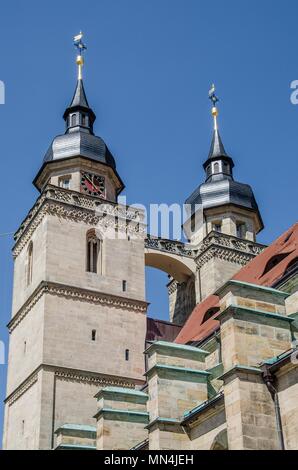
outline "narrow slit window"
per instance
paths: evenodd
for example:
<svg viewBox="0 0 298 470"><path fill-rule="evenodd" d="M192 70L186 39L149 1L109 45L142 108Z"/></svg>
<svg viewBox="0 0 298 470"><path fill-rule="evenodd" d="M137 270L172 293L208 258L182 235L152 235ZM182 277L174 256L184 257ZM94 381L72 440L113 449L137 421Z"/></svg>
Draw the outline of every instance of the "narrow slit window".
<svg viewBox="0 0 298 470"><path fill-rule="evenodd" d="M129 353L130 353L129 349L126 349L125 352L125 360L128 361L129 361Z"/></svg>
<svg viewBox="0 0 298 470"><path fill-rule="evenodd" d="M96 339L96 330L92 330L92 336L91 334L92 340L93 341L97 340Z"/></svg>
<svg viewBox="0 0 298 470"><path fill-rule="evenodd" d="M24 341L24 354L26 354L27 348L27 343L28 342Z"/></svg>
<svg viewBox="0 0 298 470"><path fill-rule="evenodd" d="M27 277L26 282L27 280L27 286L29 286L30 285L32 281L33 263L33 242L31 241L28 248L27 257Z"/></svg>
<svg viewBox="0 0 298 470"><path fill-rule="evenodd" d="M127 288L127 282L128 281L124 280L122 282L122 288L123 292L126 292Z"/></svg>

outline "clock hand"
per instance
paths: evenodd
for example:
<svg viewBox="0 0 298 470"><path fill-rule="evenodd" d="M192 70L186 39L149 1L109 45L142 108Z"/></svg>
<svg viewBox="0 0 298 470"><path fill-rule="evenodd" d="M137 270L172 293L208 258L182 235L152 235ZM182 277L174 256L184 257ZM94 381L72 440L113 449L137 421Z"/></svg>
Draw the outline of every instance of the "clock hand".
<svg viewBox="0 0 298 470"><path fill-rule="evenodd" d="M94 189L97 190L99 189L87 175L85 175L85 178L89 181L93 188L94 191Z"/></svg>

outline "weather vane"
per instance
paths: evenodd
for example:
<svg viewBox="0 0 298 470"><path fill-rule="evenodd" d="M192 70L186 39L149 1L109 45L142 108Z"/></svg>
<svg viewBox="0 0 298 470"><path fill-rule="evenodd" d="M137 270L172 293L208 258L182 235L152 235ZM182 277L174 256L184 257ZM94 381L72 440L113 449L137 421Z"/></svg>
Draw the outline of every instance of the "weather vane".
<svg viewBox="0 0 298 470"><path fill-rule="evenodd" d="M76 59L76 62L78 66L78 79L81 80L82 78L82 68L84 64L83 52L87 49L86 45L82 42L83 34L81 31L78 35L74 36L73 40L75 48L78 50L78 55Z"/></svg>
<svg viewBox="0 0 298 470"><path fill-rule="evenodd" d="M213 115L214 119L214 130L217 130L217 122L218 110L216 106L216 104L219 100L215 93L215 86L213 83L209 91L209 98L211 101L213 105L212 107L211 114Z"/></svg>

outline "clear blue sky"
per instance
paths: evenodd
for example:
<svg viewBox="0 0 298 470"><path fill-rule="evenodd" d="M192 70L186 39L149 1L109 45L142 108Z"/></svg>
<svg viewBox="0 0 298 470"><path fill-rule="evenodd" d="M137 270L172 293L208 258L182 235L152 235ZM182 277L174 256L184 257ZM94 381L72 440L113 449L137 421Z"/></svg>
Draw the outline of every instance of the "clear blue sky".
<svg viewBox="0 0 298 470"><path fill-rule="evenodd" d="M296 221L297 211L297 164L298 108L290 103L290 83L298 77L297 32L298 0L278 1L260 0L96 0L90 1L64 0L47 2L27 0L1 2L0 29L1 33L0 78L6 85L6 104L0 106L1 210L0 233L15 231L38 195L31 182L53 137L64 130L62 114L72 95L75 84L74 50L71 37L82 28L88 45L85 72L85 85L89 101L97 114L96 131L105 140L116 157L118 170L126 185L128 202L181 203L203 179L202 163L206 157L211 140L211 121L207 94L211 82L215 82L220 99L220 130L226 149L234 159L236 179L252 184L266 227L259 237L260 242L269 243ZM0 339L7 341L6 325L10 316L13 265L11 255L12 237L0 237L1 279ZM150 271L148 278L148 301L156 298L149 313L165 318L166 314L165 275ZM4 400L6 368L0 365L0 400ZM0 435L2 426L2 406L0 406Z"/></svg>

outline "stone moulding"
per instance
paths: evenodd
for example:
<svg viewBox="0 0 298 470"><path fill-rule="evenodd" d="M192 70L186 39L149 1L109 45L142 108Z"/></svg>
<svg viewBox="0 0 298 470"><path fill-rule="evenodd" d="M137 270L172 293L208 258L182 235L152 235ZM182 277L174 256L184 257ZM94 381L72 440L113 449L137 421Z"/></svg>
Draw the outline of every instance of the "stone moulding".
<svg viewBox="0 0 298 470"><path fill-rule="evenodd" d="M22 395L38 381L38 374L40 370L43 370L53 372L56 377L62 380L93 384L97 386L114 386L134 389L136 383L140 384L144 382L132 379L131 381L120 377L104 375L102 374L95 374L88 371L84 371L59 367L58 369L55 365L45 364L41 364L33 373L18 386L16 388L13 392L9 394L5 401L9 406L19 399Z"/></svg>
<svg viewBox="0 0 298 470"><path fill-rule="evenodd" d="M18 311L10 321L7 326L11 334L14 329L23 319L40 299L45 294L49 294L81 301L104 305L112 306L137 312L146 313L148 304L146 301L133 300L110 294L106 294L76 287L70 286L44 281L39 284L39 285L24 304Z"/></svg>
<svg viewBox="0 0 298 470"><path fill-rule="evenodd" d="M124 421L137 422L141 422L147 424L149 420L149 413L147 412L136 411L119 409L101 408L94 416L94 418L99 419L102 415L106 419Z"/></svg>
<svg viewBox="0 0 298 470"><path fill-rule="evenodd" d="M178 376L187 376L192 375L198 377L202 377L205 381L210 375L211 377L211 373L207 371L203 370L194 369L175 366L166 365L162 364L156 364L146 371L144 375L148 377L148 376L152 375L153 372L158 371L156 372L161 371L167 374L174 374Z"/></svg>
<svg viewBox="0 0 298 470"><path fill-rule="evenodd" d="M38 381L38 373L35 373L32 375L19 386L13 393L9 395L5 401L10 407L14 402L15 402L30 388Z"/></svg>
<svg viewBox="0 0 298 470"><path fill-rule="evenodd" d="M112 376L97 375L86 372L64 369L59 369L54 372L56 377L62 380L73 382L77 382L93 384L97 386L116 386L128 388L135 388L135 383L130 381ZM52 368L55 369L54 365Z"/></svg>
<svg viewBox="0 0 298 470"><path fill-rule="evenodd" d="M162 353L166 354L171 353L179 355L182 355L182 357L200 358L204 361L206 356L209 355L209 352L199 348L187 345L177 343L173 343L160 340L149 345L145 351L145 354L149 354L151 352L155 352Z"/></svg>
<svg viewBox="0 0 298 470"><path fill-rule="evenodd" d="M120 232L125 232L134 236L134 237L143 239L146 235L145 225L143 221L143 215L141 211L128 206L122 206L115 203L90 197L74 191L66 190L49 184L44 190L24 220L14 236L16 242L13 248L13 254L16 258L31 238L34 232L46 215L50 215L68 219L77 222L82 222L93 226L101 223L101 229L115 228Z"/></svg>
<svg viewBox="0 0 298 470"><path fill-rule="evenodd" d="M232 236L212 231L207 236L199 245L197 251L195 260L199 269L212 258L217 258L222 259L244 266L253 258L262 252L267 247L252 241L246 240L241 240Z"/></svg>
<svg viewBox="0 0 298 470"><path fill-rule="evenodd" d="M172 240L164 239L157 237L153 237L148 234L145 240L145 248L150 248L157 251L169 253L187 257L194 258L194 250L187 247L183 242Z"/></svg>
<svg viewBox="0 0 298 470"><path fill-rule="evenodd" d="M226 371L219 377L218 378L224 382L228 379L232 377L237 376L240 374L251 375L257 375L261 376L262 372L261 368L248 366L237 364L230 369Z"/></svg>
<svg viewBox="0 0 298 470"><path fill-rule="evenodd" d="M149 423L145 428L146 429L150 432L152 427L158 427L159 425L164 426L171 426L177 429L182 433L184 432L180 424L180 419L170 418L157 417L150 422Z"/></svg>
<svg viewBox="0 0 298 470"><path fill-rule="evenodd" d="M147 402L148 398L148 394L143 392L142 391L129 388L130 389L126 389L122 387L104 387L93 397L99 399L104 396L105 396L109 398L110 397L116 396L121 397L124 399L128 397L131 398L131 397L135 398L136 402L145 403Z"/></svg>
<svg viewBox="0 0 298 470"><path fill-rule="evenodd" d="M273 320L280 321L286 324L286 327L292 322L296 320L287 316L282 314L270 312L268 311L246 307L235 305L229 305L227 308L219 313L216 318L221 322L227 318L234 317L242 320L246 316L253 316L255 319L260 318L267 318Z"/></svg>
<svg viewBox="0 0 298 470"><path fill-rule="evenodd" d="M245 266L251 259L253 259L255 255L241 252L237 251L237 252L229 248L225 248L213 246L210 246L206 252L196 258L196 264L199 269L210 260L216 258L224 260L235 263L241 266Z"/></svg>

